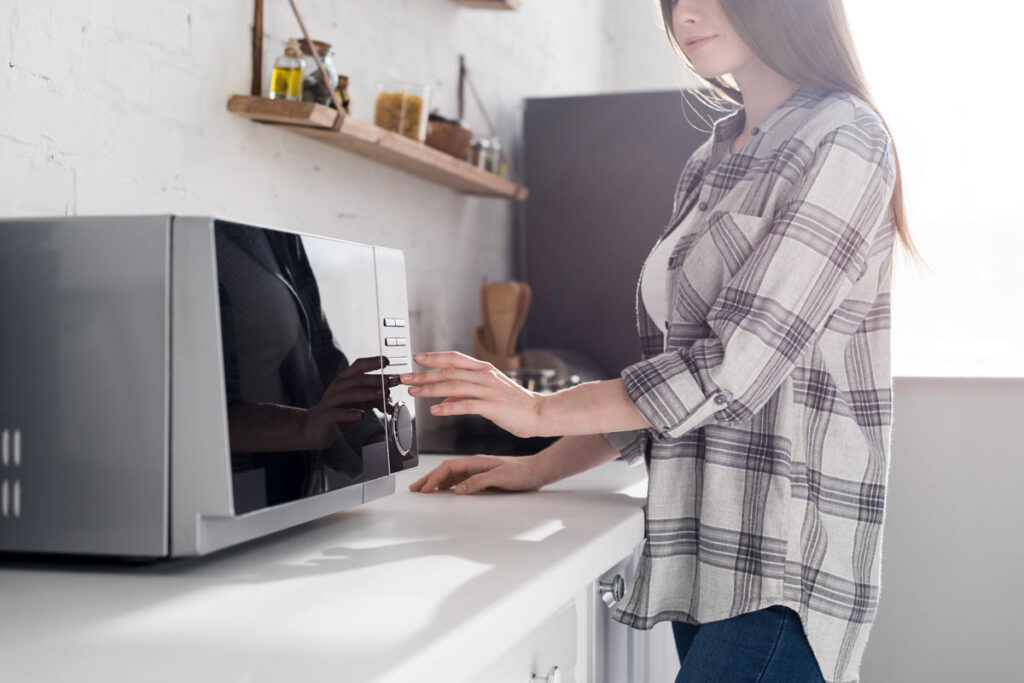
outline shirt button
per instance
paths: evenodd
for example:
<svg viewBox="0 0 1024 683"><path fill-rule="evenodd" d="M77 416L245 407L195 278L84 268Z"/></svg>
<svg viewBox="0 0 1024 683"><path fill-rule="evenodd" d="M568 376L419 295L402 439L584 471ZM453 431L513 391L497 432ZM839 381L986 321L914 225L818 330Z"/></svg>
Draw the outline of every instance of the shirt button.
<svg viewBox="0 0 1024 683"><path fill-rule="evenodd" d="M751 133L752 135L756 135L759 134L760 130L758 127L754 127L753 129L752 127Z"/></svg>
<svg viewBox="0 0 1024 683"><path fill-rule="evenodd" d="M728 404L729 400L723 393L719 393L715 395L714 400L716 404L723 405Z"/></svg>
<svg viewBox="0 0 1024 683"><path fill-rule="evenodd" d="M707 202L701 202L698 207L701 211L705 211L708 207L708 206Z"/></svg>

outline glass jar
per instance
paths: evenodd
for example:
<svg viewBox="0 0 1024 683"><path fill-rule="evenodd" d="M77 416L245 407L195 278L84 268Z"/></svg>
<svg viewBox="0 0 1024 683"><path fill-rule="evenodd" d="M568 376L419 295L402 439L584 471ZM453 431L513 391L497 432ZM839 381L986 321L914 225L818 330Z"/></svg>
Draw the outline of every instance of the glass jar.
<svg viewBox="0 0 1024 683"><path fill-rule="evenodd" d="M269 99L299 100L302 92L302 74L303 60L297 39L289 39L287 43L283 55L277 58L274 63L269 94Z"/></svg>
<svg viewBox="0 0 1024 683"><path fill-rule="evenodd" d="M424 84L398 80L387 80L379 84L374 116L375 125L401 134L414 140L425 141L429 116L430 86Z"/></svg>
<svg viewBox="0 0 1024 683"><path fill-rule="evenodd" d="M333 106L331 91L337 87L339 74L333 60L334 53L331 44L316 40L311 41L315 47L329 79L329 84L325 86L316 63L305 40L301 40L300 43L304 57L302 71L302 78L303 82L302 97L303 101L311 101L327 106Z"/></svg>
<svg viewBox="0 0 1024 683"><path fill-rule="evenodd" d="M490 141L486 138L478 138L473 143L472 152L473 157L471 161L473 165L481 169L486 169L489 162L490 152Z"/></svg>
<svg viewBox="0 0 1024 683"><path fill-rule="evenodd" d="M504 177L505 173L505 165L502 159L502 146L499 137L492 137L490 140L490 146L488 160L485 169L491 172Z"/></svg>

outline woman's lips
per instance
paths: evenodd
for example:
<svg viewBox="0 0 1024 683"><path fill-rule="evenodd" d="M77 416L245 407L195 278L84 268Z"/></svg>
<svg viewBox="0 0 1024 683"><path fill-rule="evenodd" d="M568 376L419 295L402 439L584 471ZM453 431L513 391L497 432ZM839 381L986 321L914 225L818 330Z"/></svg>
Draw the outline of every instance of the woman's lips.
<svg viewBox="0 0 1024 683"><path fill-rule="evenodd" d="M701 48L716 36L711 36L706 38L701 39L695 42L686 44L683 48L688 52L693 52Z"/></svg>

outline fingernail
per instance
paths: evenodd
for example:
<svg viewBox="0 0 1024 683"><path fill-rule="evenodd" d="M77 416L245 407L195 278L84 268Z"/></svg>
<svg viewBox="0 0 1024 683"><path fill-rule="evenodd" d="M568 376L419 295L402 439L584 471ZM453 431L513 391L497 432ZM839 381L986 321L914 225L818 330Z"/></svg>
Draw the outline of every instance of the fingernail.
<svg viewBox="0 0 1024 683"><path fill-rule="evenodd" d="M406 373L401 375L401 381L405 383L412 381L414 375L411 373Z"/></svg>
<svg viewBox="0 0 1024 683"><path fill-rule="evenodd" d="M414 353L414 358L418 360L425 358L428 355L425 353L416 353L415 355Z"/></svg>

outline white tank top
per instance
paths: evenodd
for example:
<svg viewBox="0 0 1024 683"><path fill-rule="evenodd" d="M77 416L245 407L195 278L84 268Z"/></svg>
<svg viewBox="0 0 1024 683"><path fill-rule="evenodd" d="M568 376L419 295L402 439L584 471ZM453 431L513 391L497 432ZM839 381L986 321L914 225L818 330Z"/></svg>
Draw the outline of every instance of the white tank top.
<svg viewBox="0 0 1024 683"><path fill-rule="evenodd" d="M681 226L677 226L672 232L655 247L649 255L643 267L641 285L641 293L644 305L648 313L663 334L667 332L666 322L668 317L667 273L669 256L681 233Z"/></svg>
<svg viewBox="0 0 1024 683"><path fill-rule="evenodd" d="M707 213L695 209L696 199L692 199L693 203L680 222L649 254L642 269L641 282L641 294L644 305L648 313L667 340L667 330L668 310L671 294L668 290L668 263L671 253L681 237L692 229L692 223L706 217ZM732 141L730 140L720 160L709 159L708 168L713 168L732 155L731 149ZM706 178L709 172L705 171L702 176Z"/></svg>
<svg viewBox="0 0 1024 683"><path fill-rule="evenodd" d="M643 267L640 286L643 303L648 313L663 334L667 334L667 324L671 294L668 290L668 264L671 253L681 237L693 228L693 222L705 216L704 212L699 211L692 207L684 217L663 240L652 249Z"/></svg>

